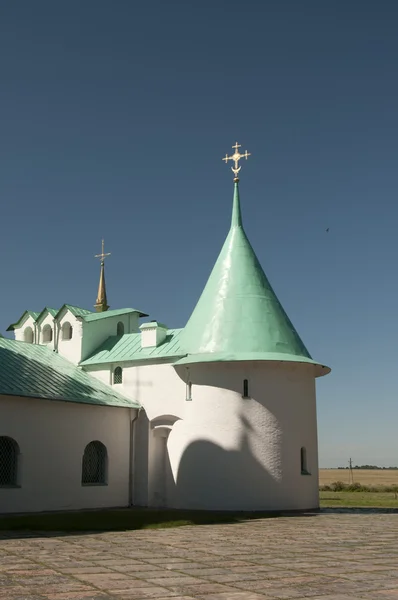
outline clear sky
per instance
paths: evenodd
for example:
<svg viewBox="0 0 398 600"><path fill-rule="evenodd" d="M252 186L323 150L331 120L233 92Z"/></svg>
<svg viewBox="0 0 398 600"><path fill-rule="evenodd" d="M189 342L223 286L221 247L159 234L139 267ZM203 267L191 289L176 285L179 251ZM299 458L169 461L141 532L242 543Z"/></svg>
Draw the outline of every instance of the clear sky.
<svg viewBox="0 0 398 600"><path fill-rule="evenodd" d="M398 176L398 3L394 0L336 0L328 3L317 0L205 0L198 2L183 0L67 0L23 0L0 3L0 82L1 332L24 311L69 303L91 308L95 301L100 268L93 255L99 252L102 235L111 254L107 264L108 301L113 308L133 306L174 327L184 326L200 294L228 230L232 198L232 171L220 160L237 139L252 155L241 172L241 201L246 231L276 292L314 358L332 367L332 374L318 381L320 466L345 465L351 456L354 463L398 464L398 329L397 206Z"/></svg>

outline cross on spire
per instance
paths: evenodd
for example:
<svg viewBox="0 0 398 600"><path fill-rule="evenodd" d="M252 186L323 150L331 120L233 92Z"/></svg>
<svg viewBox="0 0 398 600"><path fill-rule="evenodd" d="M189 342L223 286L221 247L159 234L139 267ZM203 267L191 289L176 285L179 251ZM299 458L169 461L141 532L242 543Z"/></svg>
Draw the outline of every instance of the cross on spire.
<svg viewBox="0 0 398 600"><path fill-rule="evenodd" d="M95 258L99 258L101 261L101 263L103 263L105 258L109 256L112 253L105 253L104 250L104 239L102 239L102 249L101 254L95 255Z"/></svg>
<svg viewBox="0 0 398 600"><path fill-rule="evenodd" d="M96 302L94 306L97 312L103 312L107 311L109 307L107 303L107 299L105 279L104 266L104 260L112 253L105 253L104 248L104 239L102 239L102 246L101 253L95 256L95 258L99 258L101 262L100 277L97 297Z"/></svg>
<svg viewBox="0 0 398 600"><path fill-rule="evenodd" d="M235 150L234 154L230 156L226 155L222 160L227 164L230 159L234 162L234 167L231 167L231 169L234 174L234 181L236 182L240 181L238 175L241 169L241 165L240 167L239 164L240 159L245 158L247 159L251 154L246 151L243 155L239 151L240 145L236 142L234 146L231 147Z"/></svg>

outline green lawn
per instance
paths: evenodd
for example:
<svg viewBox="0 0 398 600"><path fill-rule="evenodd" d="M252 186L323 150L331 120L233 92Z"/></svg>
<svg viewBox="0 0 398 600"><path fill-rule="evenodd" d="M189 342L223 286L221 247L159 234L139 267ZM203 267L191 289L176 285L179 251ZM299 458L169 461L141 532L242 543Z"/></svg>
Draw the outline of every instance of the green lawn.
<svg viewBox="0 0 398 600"><path fill-rule="evenodd" d="M398 500L393 492L349 492L345 491L341 492L321 491L320 496L321 507L356 507L379 508L398 508Z"/></svg>
<svg viewBox="0 0 398 600"><path fill-rule="evenodd" d="M0 530L71 531L99 531L110 530L114 531L142 529L176 527L186 525L226 523L237 523L247 519L274 518L279 514L265 512L251 513L239 512L235 513L225 512L192 511L159 509L136 509L113 509L94 511L82 511L59 513L49 513L7 516L0 516Z"/></svg>
<svg viewBox="0 0 398 600"><path fill-rule="evenodd" d="M0 516L0 530L51 531L120 531L142 529L177 527L185 525L228 523L238 523L250 519L273 518L290 513L250 512L214 512L134 508L136 509L113 509L94 511L82 511L59 513L49 513L7 516ZM321 502L321 507L339 507L398 508L398 501L394 493L352 492L320 492Z"/></svg>

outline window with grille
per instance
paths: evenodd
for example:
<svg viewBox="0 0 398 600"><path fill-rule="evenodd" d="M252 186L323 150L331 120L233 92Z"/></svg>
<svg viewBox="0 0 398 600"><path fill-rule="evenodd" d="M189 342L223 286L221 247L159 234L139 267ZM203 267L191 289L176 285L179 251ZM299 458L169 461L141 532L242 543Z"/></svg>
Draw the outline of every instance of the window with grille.
<svg viewBox="0 0 398 600"><path fill-rule="evenodd" d="M107 451L105 446L99 441L92 441L86 446L83 457L82 466L82 485L98 484L106 485L107 481Z"/></svg>
<svg viewBox="0 0 398 600"><path fill-rule="evenodd" d="M33 331L31 327L26 327L24 331L24 341L28 343L33 343L34 339L34 336Z"/></svg>
<svg viewBox="0 0 398 600"><path fill-rule="evenodd" d="M44 326L42 334L42 339L43 343L50 343L52 340L53 336L53 332L51 326L47 324L47 325Z"/></svg>
<svg viewBox="0 0 398 600"><path fill-rule="evenodd" d="M73 331L71 324L69 322L65 322L62 326L62 340L68 340L72 339L72 335Z"/></svg>
<svg viewBox="0 0 398 600"><path fill-rule="evenodd" d="M18 445L12 438L6 437L0 437L0 487L17 486L19 448Z"/></svg>
<svg viewBox="0 0 398 600"><path fill-rule="evenodd" d="M117 335L120 336L124 334L124 324L122 322L118 322L117 327Z"/></svg>
<svg viewBox="0 0 398 600"><path fill-rule="evenodd" d="M114 371L113 379L113 383L116 384L121 384L123 380L123 376L122 369L121 367L116 367Z"/></svg>

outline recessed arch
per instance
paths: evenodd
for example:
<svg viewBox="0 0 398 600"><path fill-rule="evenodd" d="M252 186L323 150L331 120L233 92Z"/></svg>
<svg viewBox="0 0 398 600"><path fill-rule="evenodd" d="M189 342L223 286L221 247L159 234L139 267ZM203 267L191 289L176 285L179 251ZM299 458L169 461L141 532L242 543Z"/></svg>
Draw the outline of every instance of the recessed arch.
<svg viewBox="0 0 398 600"><path fill-rule="evenodd" d="M123 322L119 321L117 324L117 336L121 336L124 335L124 331L125 331Z"/></svg>
<svg viewBox="0 0 398 600"><path fill-rule="evenodd" d="M24 341L32 344L34 340L34 336L33 329L29 326L25 328L24 333Z"/></svg>
<svg viewBox="0 0 398 600"><path fill-rule="evenodd" d="M63 341L66 341L72 339L73 331L72 325L68 322L67 321L62 324L61 335Z"/></svg>
<svg viewBox="0 0 398 600"><path fill-rule="evenodd" d="M6 436L2 436L0 439L0 487L16 486L18 482L18 464L20 451L17 443L13 438Z"/></svg>
<svg viewBox="0 0 398 600"><path fill-rule="evenodd" d="M108 472L108 456L106 447L102 442L95 440L89 443L85 448L82 461L82 485L106 485Z"/></svg>
<svg viewBox="0 0 398 600"><path fill-rule="evenodd" d="M42 334L42 342L46 344L52 342L53 336L53 330L51 326L52 325L47 324L43 327Z"/></svg>

